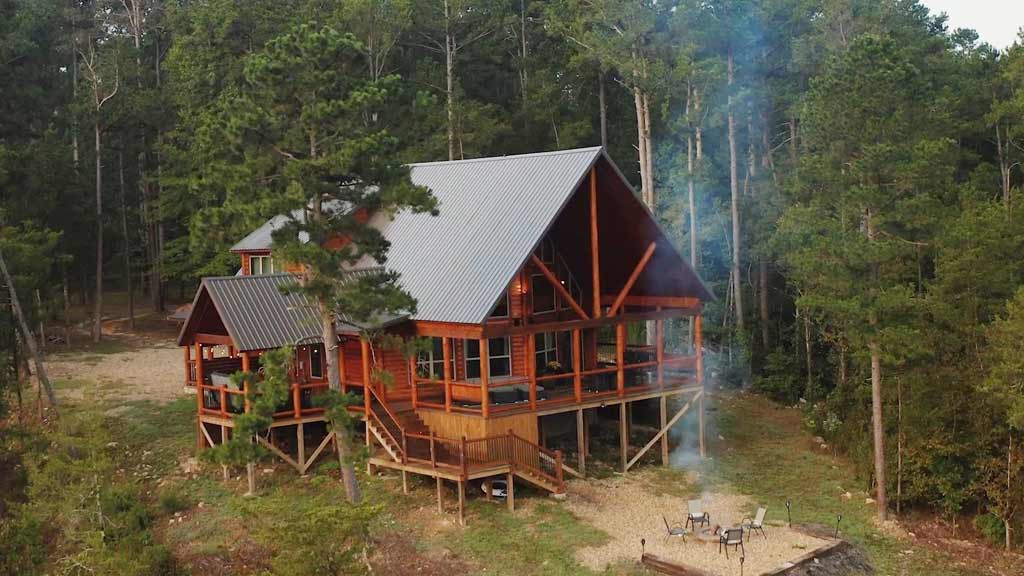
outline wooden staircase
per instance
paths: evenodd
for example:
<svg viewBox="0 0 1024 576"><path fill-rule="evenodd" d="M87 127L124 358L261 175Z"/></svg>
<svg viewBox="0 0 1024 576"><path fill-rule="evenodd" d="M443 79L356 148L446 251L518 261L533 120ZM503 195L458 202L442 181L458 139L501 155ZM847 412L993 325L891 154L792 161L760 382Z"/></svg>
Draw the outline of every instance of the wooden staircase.
<svg viewBox="0 0 1024 576"><path fill-rule="evenodd" d="M506 434L484 438L456 440L435 436L408 402L398 402L391 404L384 400L371 387L366 405L366 429L377 441L390 461L409 471L435 476L441 471L449 475L455 474L462 480L509 472L537 487L556 494L565 493L561 451L550 451L510 431Z"/></svg>

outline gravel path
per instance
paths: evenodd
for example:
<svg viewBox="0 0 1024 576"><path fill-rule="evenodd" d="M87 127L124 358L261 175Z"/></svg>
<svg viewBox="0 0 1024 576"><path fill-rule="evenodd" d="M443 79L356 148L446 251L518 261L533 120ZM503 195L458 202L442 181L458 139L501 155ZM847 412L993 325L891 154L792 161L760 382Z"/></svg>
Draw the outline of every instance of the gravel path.
<svg viewBox="0 0 1024 576"><path fill-rule="evenodd" d="M686 500L676 496L660 496L650 493L642 472L608 479L572 483L568 490L567 505L573 513L610 535L610 541L599 547L577 549L576 557L579 562L595 571L602 571L609 565L622 561L633 562L639 560L641 537L647 540L646 550L668 560L682 563L709 573L723 576L739 574L739 555L731 553L728 561L724 553L718 554L718 543L704 543L689 535L685 543L676 538L667 541L662 514L671 524L685 520ZM792 531L782 526L773 526L772 514L770 510L766 525L767 541L756 534L745 544L746 554L743 573L753 575L763 573L826 543L822 540ZM738 524L746 516L750 515L757 506L742 495L710 492L704 494L705 508L711 515L712 525Z"/></svg>
<svg viewBox="0 0 1024 576"><path fill-rule="evenodd" d="M58 387L58 394L73 399L79 399L86 395L100 401L116 397L117 401L108 404L119 406L131 401L148 400L163 403L191 393L184 390L184 362L181 348L168 344L143 346L129 351L104 354L79 353L54 355L47 358L46 369L53 380L81 380L89 383L84 386Z"/></svg>

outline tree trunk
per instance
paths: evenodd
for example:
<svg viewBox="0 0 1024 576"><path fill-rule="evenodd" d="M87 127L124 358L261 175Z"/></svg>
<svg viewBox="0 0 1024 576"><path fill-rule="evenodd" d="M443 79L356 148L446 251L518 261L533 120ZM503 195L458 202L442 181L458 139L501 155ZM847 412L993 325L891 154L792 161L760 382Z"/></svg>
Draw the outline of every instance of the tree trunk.
<svg viewBox="0 0 1024 576"><path fill-rule="evenodd" d="M102 337L103 279L103 237L102 204L102 147L100 122L98 116L100 111L96 110L97 118L94 123L95 147L95 188L96 246L96 252L95 275L96 275L92 337L94 342L99 343Z"/></svg>
<svg viewBox="0 0 1024 576"><path fill-rule="evenodd" d="M897 516L900 516L902 511L902 472L903 456L902 401L902 379L897 376L897 479L896 510Z"/></svg>
<svg viewBox="0 0 1024 576"><path fill-rule="evenodd" d="M36 370L37 379L44 388L51 406L56 416L57 410L57 401L44 366L42 354L37 347L33 335L22 310L14 283L1 252L0 255L0 272L3 276L3 280L7 284L12 307L22 334L22 339L33 358Z"/></svg>
<svg viewBox="0 0 1024 576"><path fill-rule="evenodd" d="M883 521L887 519L887 500L885 454L884 448L883 405L882 393L881 356L877 342L872 340L869 344L871 363L872 405L872 422L874 446L874 463L876 482L876 501L879 518Z"/></svg>
<svg viewBox="0 0 1024 576"><path fill-rule="evenodd" d="M604 71L599 72L598 80L599 94L598 92L599 100L600 133L601 139L601 144L607 151L608 145L607 120L607 111L605 87L605 82Z"/></svg>
<svg viewBox="0 0 1024 576"><path fill-rule="evenodd" d="M525 0L520 0L520 51L520 77L522 93L522 102L524 110L527 108L527 100L528 102L527 89L528 80L527 65L528 45L526 33L526 4Z"/></svg>
<svg viewBox="0 0 1024 576"><path fill-rule="evenodd" d="M123 151L119 151L118 155L119 165L121 221L123 248L123 259L129 311L129 327L131 331L135 331L134 295L133 290L130 251L129 246L130 246L127 221L127 209L124 174L124 170Z"/></svg>
<svg viewBox="0 0 1024 576"><path fill-rule="evenodd" d="M62 281L62 292L63 298L64 320L65 346L70 347L71 345L71 307L69 281L66 265L63 270Z"/></svg>
<svg viewBox="0 0 1024 576"><path fill-rule="evenodd" d="M693 110L694 99L693 98L694 92L692 85L688 82L687 89L686 112L690 129L687 133L687 185L688 191L690 263L694 270L697 271L698 235L695 196L694 167L694 138L691 114ZM689 331L692 346L696 346L695 317L689 316Z"/></svg>
<svg viewBox="0 0 1024 576"><path fill-rule="evenodd" d="M740 200L738 182L738 171L736 127L735 111L733 109L734 61L733 55L730 48L727 63L729 93L727 98L728 116L728 135L730 159L730 183L732 230L732 280L733 284L736 327L742 339L745 331L740 263L741 253Z"/></svg>
<svg viewBox="0 0 1024 576"><path fill-rule="evenodd" d="M811 324L810 315L804 309L803 319L806 371L807 375L806 388L805 394L808 400L811 400L814 394L813 361L812 355L811 332Z"/></svg>
<svg viewBox="0 0 1024 576"><path fill-rule="evenodd" d="M1007 466L1007 476L1006 480L1008 507L1009 508L1009 502L1012 497L1013 485L1012 479L1013 431L1014 430L1010 429L1008 435ZM1004 520L1005 548L1008 553L1012 548L1012 523L1013 513L1007 513Z"/></svg>
<svg viewBox="0 0 1024 576"><path fill-rule="evenodd" d="M455 127L455 96L454 92L455 86L455 53L456 49L454 33L451 27L451 20L449 0L444 0L445 36L446 89L446 93L448 128L447 132L449 161L455 159L456 134Z"/></svg>

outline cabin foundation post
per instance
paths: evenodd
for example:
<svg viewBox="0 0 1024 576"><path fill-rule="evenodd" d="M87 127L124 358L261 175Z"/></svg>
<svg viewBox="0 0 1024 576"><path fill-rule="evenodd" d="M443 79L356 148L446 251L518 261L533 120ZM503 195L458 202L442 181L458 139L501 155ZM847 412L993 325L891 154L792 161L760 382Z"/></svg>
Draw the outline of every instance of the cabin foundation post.
<svg viewBox="0 0 1024 576"><path fill-rule="evenodd" d="M514 481L514 475L511 471L507 475L506 485L507 487L507 494L506 498L509 512L514 512L515 508Z"/></svg>
<svg viewBox="0 0 1024 576"><path fill-rule="evenodd" d="M444 512L443 501L443 480L439 475L436 479L436 483L437 505L439 514Z"/></svg>
<svg viewBox="0 0 1024 576"><path fill-rule="evenodd" d="M581 476L585 476L586 458L587 445L586 438L586 427L584 413L583 409L578 409L576 415L577 440L578 446L578 470Z"/></svg>
<svg viewBox="0 0 1024 576"><path fill-rule="evenodd" d="M186 389L189 385L192 375L191 364L191 346L184 346L184 355L186 374L185 385Z"/></svg>
<svg viewBox="0 0 1024 576"><path fill-rule="evenodd" d="M204 441L204 433L202 420L203 404L203 390L204 382L203 365L202 344L196 341L195 346L196 357L195 364L196 377L197 417L197 452L206 447Z"/></svg>
<svg viewBox="0 0 1024 576"><path fill-rule="evenodd" d="M452 405L452 386L451 384L453 376L452 371L452 356L451 339L448 337L442 337L443 361L443 374L445 411L450 413Z"/></svg>
<svg viewBox="0 0 1024 576"><path fill-rule="evenodd" d="M705 389L703 359L702 348L702 315L697 315L695 319L695 333L696 371L698 382L701 388L700 395L698 402L698 425L699 451L701 459L706 458L705 431L704 417L705 415Z"/></svg>
<svg viewBox="0 0 1024 576"><path fill-rule="evenodd" d="M669 466L669 435L667 431L661 436L661 453L662 465L666 467ZM660 399L660 424L659 429L665 429L667 422L667 397L663 395Z"/></svg>
<svg viewBox="0 0 1024 576"><path fill-rule="evenodd" d="M305 468L306 459L305 450L305 445L304 424L300 421L296 426L297 449L298 461L300 467Z"/></svg>
<svg viewBox="0 0 1024 576"><path fill-rule="evenodd" d="M459 525L465 527L465 488L466 482L462 480L458 480L458 517Z"/></svg>
<svg viewBox="0 0 1024 576"><path fill-rule="evenodd" d="M627 406L626 407L627 402L624 401L619 404L620 439L621 465L622 473L624 473L628 470L627 466L628 458L628 443Z"/></svg>
<svg viewBox="0 0 1024 576"><path fill-rule="evenodd" d="M481 413L484 418L489 417L490 408L489 385L490 376L489 359L489 340L485 338L480 338L479 343L480 379L481 395Z"/></svg>
<svg viewBox="0 0 1024 576"><path fill-rule="evenodd" d="M403 494L409 494L408 483L408 474L406 470L402 470L401 474L402 476L402 486Z"/></svg>

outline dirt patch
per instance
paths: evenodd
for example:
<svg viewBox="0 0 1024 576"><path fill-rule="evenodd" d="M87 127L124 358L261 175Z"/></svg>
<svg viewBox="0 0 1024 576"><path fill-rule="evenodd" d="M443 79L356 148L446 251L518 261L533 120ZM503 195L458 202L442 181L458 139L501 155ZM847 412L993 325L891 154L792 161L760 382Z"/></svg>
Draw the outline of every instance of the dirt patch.
<svg viewBox="0 0 1024 576"><path fill-rule="evenodd" d="M191 392L184 391L184 363L182 349L166 344L100 355L81 353L64 354L50 357L45 364L51 378L59 380L78 380L92 382L95 386L81 392L93 399L102 401L116 396L118 401L109 404L116 405L131 401L146 400L164 403Z"/></svg>
<svg viewBox="0 0 1024 576"><path fill-rule="evenodd" d="M473 572L470 564L458 558L448 549L426 552L419 551L408 538L396 533L389 533L379 537L375 540L370 562L376 574L416 574L426 576L450 576L456 574L468 574Z"/></svg>
<svg viewBox="0 0 1024 576"><path fill-rule="evenodd" d="M653 494L648 487L650 483L641 473L624 477L616 477L599 481L573 482L568 492L567 505L572 512L611 537L605 545L576 550L576 560L597 572L620 562L636 561L641 554L640 541L645 538L647 551L667 560L683 564L716 575L732 575L739 570L739 555L719 553L717 543L705 543L690 535L684 543L677 538L667 539L663 515L670 524L684 521L687 501L677 496ZM749 574L758 574L775 568L810 551L825 545L826 541L773 524L770 512L766 524L767 540L757 535L744 542L745 554L744 571ZM744 496L722 492L708 492L692 496L703 498L705 509L710 513L712 525L732 526L740 524L744 517L751 514L754 504Z"/></svg>

